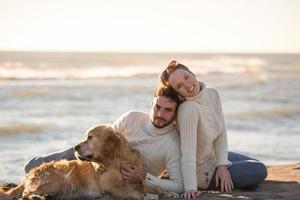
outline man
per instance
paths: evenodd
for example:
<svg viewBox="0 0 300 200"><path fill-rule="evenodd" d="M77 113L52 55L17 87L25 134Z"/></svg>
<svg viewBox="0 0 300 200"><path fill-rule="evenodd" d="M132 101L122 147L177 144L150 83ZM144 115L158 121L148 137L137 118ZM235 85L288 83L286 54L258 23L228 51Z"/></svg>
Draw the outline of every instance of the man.
<svg viewBox="0 0 300 200"><path fill-rule="evenodd" d="M172 90L161 86L157 91L153 100L150 115L146 113L138 111L131 111L124 114L117 120L113 123L112 127L118 132L122 134L127 140L131 146L139 151L143 157L145 162L145 169L138 169L137 166L129 165L121 170L124 180L128 182L135 183L140 182L140 177L143 177L147 182L173 192L179 193L183 192L183 182L181 174L180 160L181 156L180 149L180 140L175 128L174 121L180 100ZM76 159L74 153L74 149L73 147L66 150L41 157L35 158L25 165L25 172L27 173L31 169L39 165L43 162L48 162L54 160L67 159L69 160ZM157 177L165 170L167 170L169 175L169 179L161 179Z"/></svg>

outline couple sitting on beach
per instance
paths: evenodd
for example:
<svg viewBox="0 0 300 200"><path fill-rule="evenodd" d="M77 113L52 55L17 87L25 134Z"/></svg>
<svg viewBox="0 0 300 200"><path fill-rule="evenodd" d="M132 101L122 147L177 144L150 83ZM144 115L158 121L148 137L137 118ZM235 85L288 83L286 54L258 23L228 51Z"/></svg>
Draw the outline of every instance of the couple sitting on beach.
<svg viewBox="0 0 300 200"><path fill-rule="evenodd" d="M113 123L112 127L118 132L125 136L131 146L136 149L139 150L145 161L145 168L141 169L133 165L129 165L121 171L126 182L137 183L141 181L139 177L143 177L145 181L163 188L172 192L181 193L183 198L194 198L202 193L197 190L206 189L218 189L223 192L230 192L233 188L244 189L252 189L257 187L267 176L267 171L265 165L255 159L236 153L228 152L226 128L219 95L216 89L207 87L204 83L199 81L194 73L190 71L187 67L173 60L168 66L160 75L160 86L157 90L154 97L150 114L138 111L131 111L123 115ZM76 159L74 148L72 147L65 150L33 159L24 166L26 172L44 162L55 160L65 159L69 160ZM164 170L167 170L169 179L162 179L158 177Z"/></svg>

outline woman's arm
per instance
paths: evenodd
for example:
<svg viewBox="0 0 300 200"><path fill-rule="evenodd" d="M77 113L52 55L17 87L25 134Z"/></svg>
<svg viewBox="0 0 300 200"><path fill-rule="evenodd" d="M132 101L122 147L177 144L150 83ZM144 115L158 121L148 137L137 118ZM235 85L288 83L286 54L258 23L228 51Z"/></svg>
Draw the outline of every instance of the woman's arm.
<svg viewBox="0 0 300 200"><path fill-rule="evenodd" d="M182 154L181 163L182 172L184 183L184 187L185 191L193 190L197 191L197 181L196 166L197 144L197 132L200 114L199 116L199 107L193 102L186 102L179 106L178 110L177 121L180 134L181 146L181 150Z"/></svg>
<svg viewBox="0 0 300 200"><path fill-rule="evenodd" d="M229 172L227 168L231 165L231 163L228 159L228 144L227 135L224 117L222 109L222 107L219 95L217 91L216 92L217 96L216 97L216 103L218 111L220 118L220 122L222 127L220 135L217 138L214 142L214 149L217 161L217 168L215 177L216 187L220 187L221 191L224 192L222 191L230 192L233 188L233 183Z"/></svg>
<svg viewBox="0 0 300 200"><path fill-rule="evenodd" d="M231 163L232 162L228 161L228 145L227 134L224 117L222 109L222 107L219 95L217 91L216 92L217 96L216 97L216 102L217 108L219 112L218 112L220 119L219 123L220 123L222 127L220 135L217 138L214 142L214 148L215 154L217 161L217 165L231 165Z"/></svg>

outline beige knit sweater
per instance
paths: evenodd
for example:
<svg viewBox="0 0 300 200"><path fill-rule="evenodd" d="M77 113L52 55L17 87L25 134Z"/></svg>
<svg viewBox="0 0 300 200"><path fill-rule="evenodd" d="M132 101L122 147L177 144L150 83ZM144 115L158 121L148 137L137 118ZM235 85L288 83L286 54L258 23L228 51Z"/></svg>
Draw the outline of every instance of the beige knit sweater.
<svg viewBox="0 0 300 200"><path fill-rule="evenodd" d="M226 129L225 126L220 99L217 91L213 88L206 88L204 83L200 82L201 91L198 95L192 98L188 98L185 102L181 104L178 111L177 126L180 133L182 158L181 157L182 168L182 172L184 183L184 190L190 190L200 188L206 189L208 187L217 165L228 165L232 164L228 160L228 153Z"/></svg>
<svg viewBox="0 0 300 200"><path fill-rule="evenodd" d="M179 193L183 192L183 182L181 172L181 164L180 139L173 123L163 128L157 128L153 126L147 113L136 111L131 111L121 116L118 120L116 120L112 126L118 132L125 136L131 147L137 149L143 156L147 173L145 181L149 183L170 191ZM165 170L168 170L169 178L171 179L161 179L157 177Z"/></svg>

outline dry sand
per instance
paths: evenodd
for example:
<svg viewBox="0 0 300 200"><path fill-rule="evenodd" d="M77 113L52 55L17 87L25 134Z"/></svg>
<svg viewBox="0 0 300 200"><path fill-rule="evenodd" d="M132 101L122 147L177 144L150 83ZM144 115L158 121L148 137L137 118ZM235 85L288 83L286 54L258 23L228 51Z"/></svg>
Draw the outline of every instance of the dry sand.
<svg viewBox="0 0 300 200"><path fill-rule="evenodd" d="M196 199L199 200L218 200L239 199L268 200L284 199L289 200L300 200L300 163L288 165L268 166L268 175L265 181L256 189L252 191L248 191L236 190L230 193L223 193L215 191L204 191L202 195ZM114 200L116 199L111 197L107 196L99 200ZM172 200L174 199L169 198L164 199Z"/></svg>
<svg viewBox="0 0 300 200"><path fill-rule="evenodd" d="M201 195L199 199L215 200L232 199L253 199L257 200L268 199L275 199L300 200L300 163L289 165L268 166L268 175L266 179L256 190L252 191L247 191L235 190L231 193L220 193L218 192L214 193L212 192Z"/></svg>
<svg viewBox="0 0 300 200"><path fill-rule="evenodd" d="M214 191L204 192L201 196L196 199L199 200L220 200L237 199L241 199L266 200L264 199L271 200L281 199L292 200L300 200L300 163L289 165L268 166L268 175L266 179L258 188L253 191L234 190L234 192L228 193L222 193ZM114 199L109 197L106 197L103 199L108 200Z"/></svg>

